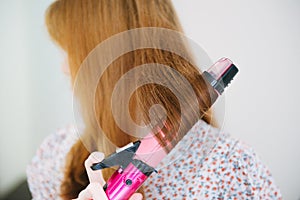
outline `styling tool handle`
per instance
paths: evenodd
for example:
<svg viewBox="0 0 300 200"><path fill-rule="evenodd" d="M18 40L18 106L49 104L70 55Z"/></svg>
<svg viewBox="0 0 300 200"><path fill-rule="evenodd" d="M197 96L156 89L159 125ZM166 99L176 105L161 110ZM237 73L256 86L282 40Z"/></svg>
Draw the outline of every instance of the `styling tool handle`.
<svg viewBox="0 0 300 200"><path fill-rule="evenodd" d="M134 159L135 154L141 143L141 141L137 141L129 144L122 148L122 150L112 154L102 161L98 163L93 164L91 167L92 170L99 170L115 166L119 166L118 170L116 170L106 183L103 188L109 200L126 200L130 198L146 180L152 173L157 171L155 169L144 162L138 159Z"/></svg>
<svg viewBox="0 0 300 200"><path fill-rule="evenodd" d="M114 173L107 182L105 186L104 187L105 192L109 200L126 200L130 198L142 185L146 180L155 170L155 169L151 167L142 161L137 159L134 159L124 170L120 168L114 172Z"/></svg>

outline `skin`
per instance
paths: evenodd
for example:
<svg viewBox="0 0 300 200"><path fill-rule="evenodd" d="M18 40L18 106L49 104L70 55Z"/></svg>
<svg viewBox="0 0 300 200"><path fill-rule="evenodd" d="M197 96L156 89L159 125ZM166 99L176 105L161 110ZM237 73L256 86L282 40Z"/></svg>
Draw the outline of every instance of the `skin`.
<svg viewBox="0 0 300 200"><path fill-rule="evenodd" d="M104 154L101 152L94 152L90 154L90 155L87 159L84 164L87 172L90 184L85 189L80 192L78 198L74 199L75 200L108 200L108 199L103 189L102 189L105 184L105 182L103 178L102 171L100 170L92 171L91 166L93 163L100 162L104 159ZM129 200L142 200L143 196L139 193L134 193Z"/></svg>

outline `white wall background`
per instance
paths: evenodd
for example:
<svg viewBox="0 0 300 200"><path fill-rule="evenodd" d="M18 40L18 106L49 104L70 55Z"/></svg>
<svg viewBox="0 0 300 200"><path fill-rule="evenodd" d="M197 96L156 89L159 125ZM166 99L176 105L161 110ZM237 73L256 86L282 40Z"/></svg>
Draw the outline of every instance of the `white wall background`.
<svg viewBox="0 0 300 200"><path fill-rule="evenodd" d="M270 168L277 183L281 189L285 199L300 199L300 151L297 146L300 139L298 127L299 122L300 106L296 103L300 102L299 85L297 76L300 72L298 61L300 54L300 2L296 0L274 1L267 0L263 1L256 0L248 1L229 0L225 1L183 0L173 0L187 35L201 45L214 61L223 56L231 58L239 67L240 73L226 93L226 115L224 129L230 131L234 137L240 138L253 146L264 161ZM25 168L36 149L44 137L72 121L71 104L71 95L68 82L60 70L62 59L61 53L49 40L44 25L44 12L51 0L45 0L35 1L31 0L0 0L0 56L1 60L0 89L0 195L5 193L25 175Z"/></svg>
<svg viewBox="0 0 300 200"><path fill-rule="evenodd" d="M72 103L70 87L66 78L62 73L60 69L63 58L60 51L52 43L49 39L44 24L44 13L51 1L49 0L41 0L37 1L31 0L0 0L0 28L1 26L0 38L0 101L0 197L6 193L9 189L20 181L25 175L25 169L27 164L35 152L38 146L45 136L53 132L58 128L66 125L72 121Z"/></svg>

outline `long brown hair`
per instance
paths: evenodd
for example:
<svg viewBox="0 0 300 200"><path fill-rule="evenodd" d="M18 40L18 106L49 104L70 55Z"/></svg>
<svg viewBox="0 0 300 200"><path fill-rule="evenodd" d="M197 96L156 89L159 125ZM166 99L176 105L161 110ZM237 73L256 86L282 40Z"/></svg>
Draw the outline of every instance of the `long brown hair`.
<svg viewBox="0 0 300 200"><path fill-rule="evenodd" d="M131 29L145 27L158 27L170 29L181 32L183 31L171 2L170 0L56 0L48 9L46 15L46 22L49 33L55 42L67 52L72 82L74 83L76 75L81 64L90 52L101 42L115 34ZM133 52L127 53L113 62L105 72L99 81L95 103L97 120L101 125L104 132L108 133L107 137L118 146L124 146L135 139L123 132L114 121L110 107L111 94L118 79L125 73L137 66L146 63L158 63L170 66L185 77L191 84L199 100L199 108L204 115L203 120L211 124L213 120L211 114L208 110L211 104L209 93L205 83L197 68L178 55L167 51L156 49L140 49ZM175 128L179 126L181 114L177 97L167 88L153 83L144 86L137 89L131 99L129 109L134 118L135 113L141 113L142 121L149 122L148 111L152 104L161 104L167 111L167 120L170 125ZM67 156L64 177L61 187L61 198L68 199L76 198L81 190L83 190L88 184L88 180L83 163L90 153L80 139L73 146ZM95 151L101 151L107 154L111 152L111 148L104 143L97 143L93 138L94 124L89 123L86 118L86 127L83 134L89 144L89 148ZM199 119L192 115L186 117L189 124L186 124L186 131ZM112 172L108 170L104 170L104 178L107 179ZM189 102L189 94L185 94L183 90L182 98ZM169 76L161 72L164 79ZM175 80L179 86L181 80ZM81 105L84 109L84 100Z"/></svg>

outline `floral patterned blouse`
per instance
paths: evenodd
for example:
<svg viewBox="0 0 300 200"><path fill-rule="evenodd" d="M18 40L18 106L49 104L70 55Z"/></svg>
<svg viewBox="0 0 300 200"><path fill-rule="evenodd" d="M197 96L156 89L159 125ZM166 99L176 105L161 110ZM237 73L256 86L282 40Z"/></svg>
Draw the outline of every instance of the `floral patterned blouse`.
<svg viewBox="0 0 300 200"><path fill-rule="evenodd" d="M213 199L219 200L228 199L232 200L249 199L282 199L280 191L274 182L270 172L266 166L262 163L257 155L252 148L240 141L232 138L226 133L215 128L201 120L199 120L171 152L162 161L157 167L158 173L154 173L144 182L145 199L155 199L159 200L164 199L180 200L185 199L189 200L206 199L212 200ZM36 154L27 168L28 183L34 200L55 200L59 199L59 190L63 175L65 158L72 145L73 145L77 139L74 127L70 126L47 137L41 145Z"/></svg>

